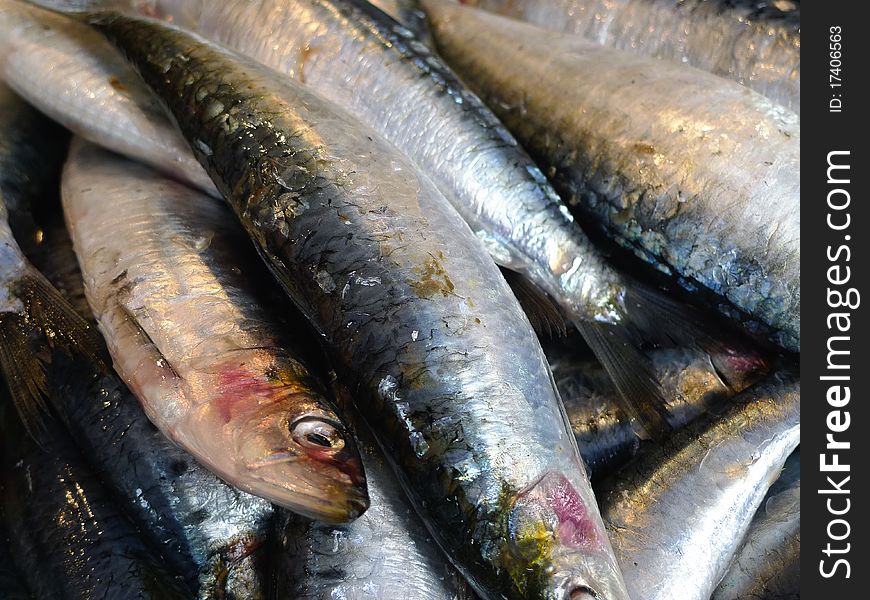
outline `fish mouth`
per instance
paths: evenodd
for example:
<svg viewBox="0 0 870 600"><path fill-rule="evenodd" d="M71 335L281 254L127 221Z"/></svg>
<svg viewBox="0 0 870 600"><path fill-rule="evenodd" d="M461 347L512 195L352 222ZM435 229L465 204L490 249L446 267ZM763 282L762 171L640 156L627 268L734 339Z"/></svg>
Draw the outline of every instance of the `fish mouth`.
<svg viewBox="0 0 870 600"><path fill-rule="evenodd" d="M296 457L279 456L247 465L246 471L251 474L253 493L265 497L275 504L311 519L336 524L344 523L358 518L370 505L366 480L362 467L351 460L340 465L302 460Z"/></svg>

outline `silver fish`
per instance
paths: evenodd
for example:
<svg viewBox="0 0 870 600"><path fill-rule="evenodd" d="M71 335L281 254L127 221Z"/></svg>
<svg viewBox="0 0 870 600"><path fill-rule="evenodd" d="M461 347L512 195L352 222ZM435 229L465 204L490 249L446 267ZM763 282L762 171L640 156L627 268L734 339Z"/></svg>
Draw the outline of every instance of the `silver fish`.
<svg viewBox="0 0 870 600"><path fill-rule="evenodd" d="M643 441L639 438L630 418L621 410L616 391L600 364L578 349L577 340L552 340L545 348L554 377L584 461L593 479L597 480L623 465L642 450ZM653 367L667 400L668 421L676 431L713 408L720 407L737 393L763 377L769 367L763 356L749 349L721 349L713 353L691 348L662 348L649 353Z"/></svg>
<svg viewBox="0 0 870 600"><path fill-rule="evenodd" d="M781 476L771 488L751 524L743 546L735 557L726 575L713 594L713 600L750 600L760 598L768 600L800 600L800 459L798 451L789 458Z"/></svg>
<svg viewBox="0 0 870 600"><path fill-rule="evenodd" d="M550 0L543 2L535 0L460 0L465 3L505 16L524 20L549 30L580 35L597 43L640 54L687 64L736 81L799 113L800 107L800 6L787 0L768 2L757 0Z"/></svg>
<svg viewBox="0 0 870 600"><path fill-rule="evenodd" d="M15 0L0 0L0 77L20 95L47 115L82 137L119 153L132 157L217 196L211 180L192 156L186 143L173 126L157 100L118 52L101 36L79 21Z"/></svg>
<svg viewBox="0 0 870 600"><path fill-rule="evenodd" d="M770 485L776 480L787 458L800 442L800 386L798 377L779 373L748 389L733 400L721 415L678 432L662 446L656 448L603 483L602 511L632 598L657 599L708 600L725 573Z"/></svg>
<svg viewBox="0 0 870 600"><path fill-rule="evenodd" d="M113 372L100 374L95 365L56 356L47 370L47 398L73 434L74 441L95 472L114 494L117 502L138 524L143 535L153 541L169 567L181 575L198 600L265 600L271 587L271 562L268 558L275 535L278 510L268 501L245 493L224 483L166 437L150 423L136 399ZM43 240L32 257L34 263L89 323L95 321L84 294L84 284L70 240L62 223L62 211L58 210L61 223L45 225Z"/></svg>
<svg viewBox="0 0 870 600"><path fill-rule="evenodd" d="M800 118L749 89L698 70L602 47L577 36L553 34L534 26L443 1L424 0L440 52L495 111L545 169L568 202L601 231L658 268L674 276L684 287L713 297L707 299L718 309L740 320L751 331L761 330L789 351L800 351Z"/></svg>
<svg viewBox="0 0 870 600"><path fill-rule="evenodd" d="M275 313L265 309L255 285L260 266L228 211L209 197L163 177L152 170L83 143L75 143L63 175L63 209L84 277L87 298L106 340L116 368L157 427L213 472L234 486L311 517L338 523L356 517L367 507L365 480L354 440L326 396L323 387L294 355L292 333Z"/></svg>
<svg viewBox="0 0 870 600"><path fill-rule="evenodd" d="M580 330L607 369L625 400L626 409L654 434L664 429L661 397L632 334L645 338L661 336L662 319L681 320L682 309L665 310L669 301L646 290L653 298L642 296L637 285L629 283L600 256L538 168L486 106L427 47L400 25L362 0L269 0L214 2L183 0L154 0L155 11L286 74L338 104L399 148L442 192L487 247L496 262L519 273L553 298Z"/></svg>
<svg viewBox="0 0 870 600"><path fill-rule="evenodd" d="M278 597L300 600L319 600L323 598L339 598L343 600L472 600L475 596L460 574L452 567L404 496L404 492L383 455L361 422L357 429L371 503L370 508L359 518L349 524L329 525L288 514L284 525L283 546L276 568L282 572L282 580L287 584L277 590Z"/></svg>
<svg viewBox="0 0 870 600"><path fill-rule="evenodd" d="M334 105L293 81L224 48L156 21L111 15L96 15L93 23L122 49L148 84L163 98L191 145L284 287L321 334L340 377L352 390L355 403L374 431L433 536L484 598L626 598L582 463L533 329L485 248L440 193L395 148Z"/></svg>

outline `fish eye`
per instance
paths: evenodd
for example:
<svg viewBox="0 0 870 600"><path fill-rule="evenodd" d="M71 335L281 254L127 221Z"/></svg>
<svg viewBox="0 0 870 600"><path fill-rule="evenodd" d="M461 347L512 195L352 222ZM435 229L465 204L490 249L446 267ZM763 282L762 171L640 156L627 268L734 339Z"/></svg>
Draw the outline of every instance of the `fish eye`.
<svg viewBox="0 0 870 600"><path fill-rule="evenodd" d="M573 588L568 592L567 596L568 600L597 600L599 597L595 592L586 586L581 585Z"/></svg>
<svg viewBox="0 0 870 600"><path fill-rule="evenodd" d="M293 438L297 443L306 448L337 451L345 447L345 440L341 430L337 424L321 418L308 416L297 420L290 425L290 431Z"/></svg>

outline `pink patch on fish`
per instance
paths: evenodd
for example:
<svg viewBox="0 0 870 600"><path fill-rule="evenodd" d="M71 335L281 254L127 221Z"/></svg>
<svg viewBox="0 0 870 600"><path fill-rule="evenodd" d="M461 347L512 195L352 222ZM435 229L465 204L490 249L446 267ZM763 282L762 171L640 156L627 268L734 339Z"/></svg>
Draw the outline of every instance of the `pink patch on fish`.
<svg viewBox="0 0 870 600"><path fill-rule="evenodd" d="M220 372L218 376L218 393L212 402L226 424L239 414L253 409L260 405L261 399L275 393L275 385L243 368L235 367Z"/></svg>
<svg viewBox="0 0 870 600"><path fill-rule="evenodd" d="M582 499L568 479L560 473L551 472L544 476L535 487L536 495L543 496L542 500L557 518L556 535L561 544L574 547L595 547L601 545L601 538L597 522L590 514Z"/></svg>

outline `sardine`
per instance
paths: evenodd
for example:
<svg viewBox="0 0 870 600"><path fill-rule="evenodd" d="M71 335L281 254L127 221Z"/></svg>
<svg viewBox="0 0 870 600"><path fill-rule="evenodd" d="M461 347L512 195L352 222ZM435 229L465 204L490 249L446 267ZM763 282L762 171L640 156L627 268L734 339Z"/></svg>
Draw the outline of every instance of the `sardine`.
<svg viewBox="0 0 870 600"><path fill-rule="evenodd" d="M557 188L586 221L664 272L673 275L685 288L713 295L709 302L753 330L766 326L766 334L789 351L800 351L800 118L751 90L698 70L602 47L576 36L555 34L534 26L442 1L424 0L440 52L496 112L552 178Z"/></svg>
<svg viewBox="0 0 870 600"><path fill-rule="evenodd" d="M140 526L143 534L154 541L173 570L184 575L186 583L199 600L264 600L271 585L271 563L267 555L277 528L277 515L272 503L228 486L175 445L150 423L135 398L114 373L99 373L95 366L80 360L73 362L58 357L47 373L47 398L73 434L76 445L119 502ZM44 226L44 238L33 258L34 263L64 294L71 304L89 322L95 321L85 298L83 281L60 213L61 224ZM59 199L56 208L61 214Z"/></svg>
<svg viewBox="0 0 870 600"><path fill-rule="evenodd" d="M584 461L594 481L614 471L640 452L644 442L640 439L629 417L621 410L614 387L601 366L579 348L575 339L551 340L545 347L553 374ZM765 357L749 349L722 349L715 353L692 348L661 348L650 353L655 372L667 400L668 420L673 429L680 429L712 408L720 407L733 396L764 376L769 367Z"/></svg>
<svg viewBox="0 0 870 600"><path fill-rule="evenodd" d="M196 154L236 212L275 275L322 336L334 365L396 468L416 508L420 510L432 535L484 598L626 598L582 463L534 331L484 247L427 178L415 174L414 166L376 133L297 83L198 37L150 20L104 15L94 17L94 24L120 46L149 85L164 99Z"/></svg>
<svg viewBox="0 0 870 600"><path fill-rule="evenodd" d="M22 422L31 435L38 436L48 415L45 399L45 361L53 348L69 354L80 354L105 367L101 341L95 328L89 326L31 264L23 253L12 230L14 225L26 248L37 243L38 230L26 207L56 193L64 152L68 139L67 134L19 98L4 84L0 83L0 368Z"/></svg>
<svg viewBox="0 0 870 600"><path fill-rule="evenodd" d="M636 338L661 340L663 322L685 320L685 310L633 282L628 282L603 259L570 215L569 211L531 159L495 117L446 65L409 31L362 0L267 0L193 3L189 0L155 0L155 10L291 77L333 101L394 144L431 179L487 247L496 262L520 274L557 303L579 329L607 369L625 400L626 409L654 435L665 429L661 398L647 363L636 345ZM685 329L674 324L669 330L679 332Z"/></svg>
<svg viewBox="0 0 870 600"><path fill-rule="evenodd" d="M544 2L533 0L460 0L465 4L473 5L505 16L524 20L549 30L580 35L591 41L635 53L687 64L736 81L797 112L800 108L800 4L786 0L762 1L756 0L551 0Z"/></svg>
<svg viewBox="0 0 870 600"><path fill-rule="evenodd" d="M800 459L798 450L789 458L781 476L771 488L751 524L743 546L732 563L726 575L713 594L713 600L750 600L762 598L766 600L800 600Z"/></svg>
<svg viewBox="0 0 870 600"><path fill-rule="evenodd" d="M94 475L83 464L69 440L62 432L52 431L40 447L16 429L21 427L8 416L4 420L3 437L7 460L2 501L16 551L13 557L36 598L58 600L89 600L96 598L111 600L188 600L191 596L178 575L167 570L157 550L146 545L133 525Z"/></svg>
<svg viewBox="0 0 870 600"><path fill-rule="evenodd" d="M288 514L284 525L283 546L277 569L282 570L289 587L278 589L278 597L299 600L319 600L325 598L339 598L343 600L472 600L475 596L461 576L450 564L405 498L404 493L382 454L362 423L357 429L372 505L359 519L347 524L332 526Z"/></svg>
<svg viewBox="0 0 870 600"><path fill-rule="evenodd" d="M74 146L63 176L63 208L86 284L86 295L108 343L117 371L140 400L149 418L160 430L224 480L241 489L311 517L337 523L357 517L367 506L365 479L353 438L325 395L325 390L293 352L294 334L279 317L280 307L270 314L252 281L267 277L228 210L203 194L157 175L153 170L111 155L100 149L80 142Z"/></svg>
<svg viewBox="0 0 870 600"><path fill-rule="evenodd" d="M736 397L722 414L678 432L662 446L657 447L601 484L602 511L632 598L656 599L707 600L724 575L769 487L777 478L786 460L800 442L800 379L789 374L775 374Z"/></svg>
<svg viewBox="0 0 870 600"><path fill-rule="evenodd" d="M50 117L84 138L122 154L130 156L216 195L212 182L191 154L186 143L168 119L159 102L141 81L120 54L103 38L84 24L64 16L14 0L0 0L0 77L19 94Z"/></svg>

